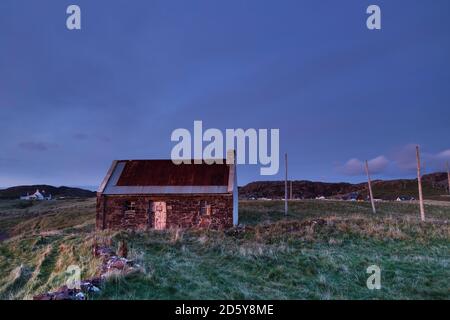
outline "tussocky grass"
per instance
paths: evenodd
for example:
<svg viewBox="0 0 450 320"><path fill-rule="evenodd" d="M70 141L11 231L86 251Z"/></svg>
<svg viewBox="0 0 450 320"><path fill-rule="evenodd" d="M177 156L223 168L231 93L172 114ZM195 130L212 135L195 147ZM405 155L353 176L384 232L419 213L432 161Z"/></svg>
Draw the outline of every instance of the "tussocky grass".
<svg viewBox="0 0 450 320"><path fill-rule="evenodd" d="M36 294L57 288L65 282L65 271L69 265L75 264L81 267L83 279L94 276L100 264L92 258L91 249L95 238L109 239L115 248L120 240L126 239L129 249L129 257L141 266L142 272L126 276L116 275L109 278L94 299L450 299L450 263L450 206L430 202L426 207L428 222L420 223L417 204L389 202L377 203L379 213L373 216L369 203L336 201L304 200L290 202L288 216L283 215L284 205L282 201L240 201L240 222L246 228L224 231L202 230L174 230L141 232L106 232L99 234L94 231L95 199L80 200L68 200L24 205L16 201L0 201L0 230L10 238L0 243L0 299L29 299ZM381 290L368 290L366 286L367 275L366 270L372 263L381 267Z"/></svg>

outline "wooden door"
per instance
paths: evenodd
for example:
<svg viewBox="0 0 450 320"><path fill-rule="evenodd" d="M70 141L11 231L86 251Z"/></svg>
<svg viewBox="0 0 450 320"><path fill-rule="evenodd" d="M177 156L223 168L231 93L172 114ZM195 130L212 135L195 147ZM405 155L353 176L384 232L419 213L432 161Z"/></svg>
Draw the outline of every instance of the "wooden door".
<svg viewBox="0 0 450 320"><path fill-rule="evenodd" d="M154 228L157 230L164 230L166 227L166 202L158 201L157 202L153 202L153 210L152 210L154 214Z"/></svg>

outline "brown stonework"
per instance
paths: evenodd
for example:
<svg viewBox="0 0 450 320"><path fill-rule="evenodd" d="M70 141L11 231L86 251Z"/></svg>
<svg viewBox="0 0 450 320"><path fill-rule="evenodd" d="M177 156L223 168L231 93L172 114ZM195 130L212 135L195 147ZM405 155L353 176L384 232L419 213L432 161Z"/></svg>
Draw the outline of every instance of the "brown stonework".
<svg viewBox="0 0 450 320"><path fill-rule="evenodd" d="M165 228L202 228L223 229L233 226L233 199L232 194L166 195L110 195L98 194L97 199L97 208L96 223L97 229L123 229L141 231L155 228L155 220L152 203L157 202L165 202L166 206ZM127 203L134 202L133 205L134 210L128 210ZM206 203L209 207L207 211L201 209Z"/></svg>

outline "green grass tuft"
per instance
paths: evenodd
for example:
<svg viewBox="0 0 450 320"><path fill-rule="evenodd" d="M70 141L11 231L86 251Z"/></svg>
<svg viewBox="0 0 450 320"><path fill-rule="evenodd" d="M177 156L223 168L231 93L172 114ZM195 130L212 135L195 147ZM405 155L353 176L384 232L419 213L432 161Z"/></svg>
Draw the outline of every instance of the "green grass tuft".
<svg viewBox="0 0 450 320"><path fill-rule="evenodd" d="M66 268L74 263L81 267L83 279L94 276L101 262L92 258L91 249L95 239L102 239L116 248L120 240L126 240L130 256L141 268L142 272L124 276L113 273L104 284L101 293L92 297L96 299L450 299L450 273L450 227L449 223L450 207L446 203L430 202L426 205L427 222L420 223L417 204L388 202L377 203L379 214L373 216L369 203L307 200L290 202L288 217L283 214L284 207L282 201L241 201L240 206L240 221L246 228L232 232L205 230L182 230L152 231L140 233L126 232L105 232L96 234L94 228L95 200L83 201L70 200L36 204L30 207L18 208L16 201L0 201L0 230L11 238L0 243L0 299L26 299L64 284ZM380 266L382 271L381 290L368 290L366 286L367 275L366 268L373 264Z"/></svg>

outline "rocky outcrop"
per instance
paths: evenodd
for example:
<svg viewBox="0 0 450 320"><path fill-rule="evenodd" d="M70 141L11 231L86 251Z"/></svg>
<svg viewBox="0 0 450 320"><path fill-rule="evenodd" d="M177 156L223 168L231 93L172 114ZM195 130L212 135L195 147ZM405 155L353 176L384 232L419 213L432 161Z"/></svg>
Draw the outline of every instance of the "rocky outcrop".
<svg viewBox="0 0 450 320"><path fill-rule="evenodd" d="M141 267L133 261L121 256L118 256L110 247L104 246L100 246L94 245L93 252L94 256L102 259L102 264L97 277L90 279L81 281L79 288L72 289L67 287L66 285L61 287L55 291L42 294L33 297L33 300L86 300L90 294L94 294L100 292L101 284L112 275L126 275L135 272L141 272ZM127 245L123 242L121 249L117 251L124 253L123 246Z"/></svg>

